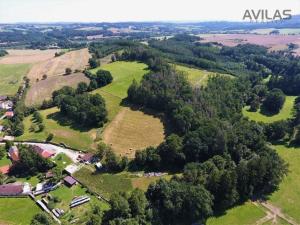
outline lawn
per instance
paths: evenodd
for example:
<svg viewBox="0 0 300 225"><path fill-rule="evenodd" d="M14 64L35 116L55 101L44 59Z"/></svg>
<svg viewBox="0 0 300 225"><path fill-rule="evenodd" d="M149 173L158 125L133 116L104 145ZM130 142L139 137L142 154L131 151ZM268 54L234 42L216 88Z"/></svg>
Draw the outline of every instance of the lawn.
<svg viewBox="0 0 300 225"><path fill-rule="evenodd" d="M80 181L80 182L89 187L90 190L99 194L101 194L106 197L109 198L112 193L123 191L125 192L130 191L133 189L130 178L126 173L111 174L107 173L97 173L89 167L84 167L74 174L74 177Z"/></svg>
<svg viewBox="0 0 300 225"><path fill-rule="evenodd" d="M60 202L55 204L55 207L62 209L67 213L60 219L63 221L67 223L68 225L67 221L74 220L75 218L79 218L79 220L77 224L83 224L80 222L85 221L86 223L86 214L91 211L93 206L98 205L101 209L103 211L109 209L109 205L103 201L99 201L95 196L90 196L91 195L87 194L86 189L81 186L81 185L78 184L70 188L64 185L61 186L57 189L51 192L51 195L57 197L61 200ZM74 208L70 209L69 205L73 198L83 195L88 195L91 197L91 198L90 202Z"/></svg>
<svg viewBox="0 0 300 225"><path fill-rule="evenodd" d="M127 97L127 92L128 88L131 84L134 79L138 82L140 82L142 78L149 70L147 69L147 65L143 63L133 62L118 61L113 63L107 64L97 68L90 70L92 73L96 73L99 69L110 71L113 77L113 82L110 84L100 89L97 89L111 94L118 97L122 99Z"/></svg>
<svg viewBox="0 0 300 225"><path fill-rule="evenodd" d="M208 219L207 224L208 225L237 225L250 225L255 224L256 221L265 216L265 212L260 208L249 202L246 203L240 206L238 206L226 211L226 214L218 217L212 217Z"/></svg>
<svg viewBox="0 0 300 225"><path fill-rule="evenodd" d="M296 97L297 96L286 96L286 99L282 109L281 109L279 113L271 116L266 115L262 114L260 110L256 112L251 112L247 110L249 110L249 106L244 107L243 110L243 115L251 120L259 122L270 123L281 120L285 120L293 117L293 111L294 101Z"/></svg>
<svg viewBox="0 0 300 225"><path fill-rule="evenodd" d="M18 89L21 84L22 80L23 77L26 76L31 66L30 64L18 64L8 65L0 64L0 95L7 95L11 96L16 94Z"/></svg>
<svg viewBox="0 0 300 225"><path fill-rule="evenodd" d="M7 165L11 165L12 164L10 158L9 160L8 156L5 155L1 160L0 158L0 167Z"/></svg>
<svg viewBox="0 0 300 225"><path fill-rule="evenodd" d="M44 120L43 122L45 126L44 131L40 132L31 132L30 129L31 125L34 123L32 119L32 115L24 119L24 127L25 127L23 135L17 138L17 140L23 140L30 141L28 140L44 141L50 133L53 133L54 135L52 142L59 143L63 143L71 147L85 151L95 148L93 136L95 137L96 129L83 130L83 128L77 127L67 121L59 115L59 110L56 108L49 108L51 109L41 110L40 112Z"/></svg>
<svg viewBox="0 0 300 225"><path fill-rule="evenodd" d="M41 211L39 207L29 198L0 198L0 224L24 225L28 225L35 214L39 213Z"/></svg>
<svg viewBox="0 0 300 225"><path fill-rule="evenodd" d="M270 197L270 202L281 209L285 214L290 216L294 218L300 224L300 213L299 215L300 207L300 148L291 148L293 147L288 148L282 145L278 145L274 147L278 153L289 165L289 172L287 176L279 186L279 190L273 193Z"/></svg>
<svg viewBox="0 0 300 225"><path fill-rule="evenodd" d="M220 75L229 77L233 77L233 76L226 74L222 74L208 71L204 70L197 69L179 65L175 65L175 68L179 71L185 72L187 75L188 80L190 81L193 86L205 86L207 83L209 78L213 76L217 76Z"/></svg>
<svg viewBox="0 0 300 225"><path fill-rule="evenodd" d="M73 163L71 159L65 154L63 153L59 153L61 154L56 155L54 159L53 160L57 166L58 167L62 169L63 169L68 165Z"/></svg>

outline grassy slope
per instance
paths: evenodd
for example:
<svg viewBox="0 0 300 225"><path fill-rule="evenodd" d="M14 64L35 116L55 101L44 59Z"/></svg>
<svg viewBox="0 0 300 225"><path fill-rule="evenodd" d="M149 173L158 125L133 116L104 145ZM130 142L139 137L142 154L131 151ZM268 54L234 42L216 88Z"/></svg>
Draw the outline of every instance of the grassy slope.
<svg viewBox="0 0 300 225"><path fill-rule="evenodd" d="M148 72L146 64L135 62L129 62L119 61L113 63L107 64L95 69L91 70L92 73L96 73L99 69L107 70L110 71L114 79L112 83L100 89L101 91L106 92L121 98L122 99L126 97L128 88L131 84L134 79L138 82L142 79L143 75Z"/></svg>
<svg viewBox="0 0 300 225"><path fill-rule="evenodd" d="M284 120L292 117L293 115L293 111L294 101L296 97L294 96L286 96L286 100L283 107L279 113L275 115L271 116L264 115L259 112L260 111L254 112L248 112L249 106L244 107L243 110L243 114L251 120L257 121L258 122L271 123L275 121Z"/></svg>
<svg viewBox="0 0 300 225"><path fill-rule="evenodd" d="M284 213L292 217L300 224L300 213L299 215L300 207L300 165L300 148L289 148L279 145L274 147L280 156L289 164L289 172L287 177L283 181L280 185L279 190L273 193L270 198L270 202L277 206L281 208Z"/></svg>
<svg viewBox="0 0 300 225"><path fill-rule="evenodd" d="M58 119L54 119L53 116L56 118L58 114L58 108L51 108L49 109L40 111L44 119L45 129L44 131L35 133L36 132L30 132L29 129L32 123L32 116L26 117L24 120L25 131L23 135L17 138L17 140L33 140L44 141L47 137L49 133L53 133L54 137L52 141L58 143L63 143L69 146L79 149L84 150L91 149L93 146L93 142L94 142L92 137L95 132L95 129L89 130L88 131L77 129L73 129L71 124L60 124L59 121L63 121L58 117Z"/></svg>
<svg viewBox="0 0 300 225"><path fill-rule="evenodd" d="M226 214L219 217L213 217L208 219L207 224L208 225L223 225L227 224L234 225L245 225L256 224L254 223L265 215L265 214L263 210L253 204L249 202L248 202L243 205L235 207L227 211Z"/></svg>
<svg viewBox="0 0 300 225"><path fill-rule="evenodd" d="M179 65L176 65L176 69L179 71L181 71L187 73L187 77L190 82L195 86L199 86L206 85L208 81L209 77L219 75L231 77L233 76L226 74L221 74L204 70L197 69Z"/></svg>
<svg viewBox="0 0 300 225"><path fill-rule="evenodd" d="M37 205L29 198L0 198L0 224L3 224L26 225L30 224L32 217L36 214L41 211Z"/></svg>
<svg viewBox="0 0 300 225"><path fill-rule="evenodd" d="M0 95L15 95L21 83L22 79L28 72L31 66L30 64L20 64L8 65L0 64Z"/></svg>

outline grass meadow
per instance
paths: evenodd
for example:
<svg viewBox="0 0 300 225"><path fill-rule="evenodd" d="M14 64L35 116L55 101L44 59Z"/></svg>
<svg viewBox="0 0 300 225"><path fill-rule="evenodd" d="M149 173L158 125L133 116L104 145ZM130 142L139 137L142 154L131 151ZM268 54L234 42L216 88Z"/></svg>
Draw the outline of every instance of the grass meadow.
<svg viewBox="0 0 300 225"><path fill-rule="evenodd" d="M249 110L249 106L244 107L243 110L243 115L251 120L258 122L270 123L281 120L285 120L293 117L293 111L294 103L296 96L286 96L286 99L284 104L283 107L278 114L272 115L265 115L259 110L256 112L251 112L247 110Z"/></svg>
<svg viewBox="0 0 300 225"><path fill-rule="evenodd" d="M26 76L31 66L30 64L16 64L8 65L0 64L0 95L7 95L11 96L16 94L24 76Z"/></svg>
<svg viewBox="0 0 300 225"><path fill-rule="evenodd" d="M0 198L0 224L21 225L28 225L35 214L41 212L40 208L29 198Z"/></svg>
<svg viewBox="0 0 300 225"><path fill-rule="evenodd" d="M187 75L187 77L190 82L193 86L205 86L207 83L209 78L213 76L220 76L218 75L229 77L233 77L233 76L226 74L222 74L208 71L199 69L192 68L184 66L179 65L175 65L175 68L179 71L185 72Z"/></svg>

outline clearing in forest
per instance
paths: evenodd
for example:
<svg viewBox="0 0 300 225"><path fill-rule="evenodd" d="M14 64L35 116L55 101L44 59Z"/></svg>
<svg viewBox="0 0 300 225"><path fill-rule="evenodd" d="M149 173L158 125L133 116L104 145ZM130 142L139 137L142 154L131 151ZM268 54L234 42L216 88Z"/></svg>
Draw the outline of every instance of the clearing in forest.
<svg viewBox="0 0 300 225"><path fill-rule="evenodd" d="M249 111L249 106L244 107L243 110L243 115L251 120L258 122L270 123L281 120L285 120L293 117L293 111L294 103L296 96L286 96L286 99L284 104L283 107L278 114L272 115L268 115L262 114L261 110L256 111L258 112L253 112Z"/></svg>

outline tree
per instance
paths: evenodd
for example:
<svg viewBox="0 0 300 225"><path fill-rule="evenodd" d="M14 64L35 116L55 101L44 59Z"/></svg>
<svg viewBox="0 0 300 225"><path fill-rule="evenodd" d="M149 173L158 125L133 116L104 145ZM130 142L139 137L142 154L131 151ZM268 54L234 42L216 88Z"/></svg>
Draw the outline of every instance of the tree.
<svg viewBox="0 0 300 225"><path fill-rule="evenodd" d="M110 201L111 208L110 212L112 217L115 218L127 218L131 217L130 211L130 207L128 202L124 195L126 194L118 194L114 193L111 197L109 203Z"/></svg>
<svg viewBox="0 0 300 225"><path fill-rule="evenodd" d="M88 91L88 85L84 82L80 82L78 85L76 90L77 94L83 94L83 93Z"/></svg>
<svg viewBox="0 0 300 225"><path fill-rule="evenodd" d="M146 208L148 203L144 193L139 189L135 189L131 194L131 195L128 200L131 211L132 218L133 217L142 216L145 214Z"/></svg>
<svg viewBox="0 0 300 225"><path fill-rule="evenodd" d="M39 132L41 132L45 129L45 125L42 123L41 122L38 126L39 128Z"/></svg>
<svg viewBox="0 0 300 225"><path fill-rule="evenodd" d="M112 54L111 59L112 62L115 62L117 60L115 54Z"/></svg>
<svg viewBox="0 0 300 225"><path fill-rule="evenodd" d="M36 111L33 113L33 118L35 119L37 123L42 123L43 122L43 118L40 112Z"/></svg>
<svg viewBox="0 0 300 225"><path fill-rule="evenodd" d="M100 70L102 69L98 70L96 74L94 79L95 79L98 85L98 87L102 87L112 82L113 80L113 78L110 72L105 70Z"/></svg>
<svg viewBox="0 0 300 225"><path fill-rule="evenodd" d="M49 142L53 139L54 135L53 133L49 133L49 134L46 139L46 142Z"/></svg>
<svg viewBox="0 0 300 225"><path fill-rule="evenodd" d="M285 101L285 96L281 90L279 89L274 89L270 91L265 100L263 103L263 107L268 111L272 113L278 113L282 107Z"/></svg>
<svg viewBox="0 0 300 225"><path fill-rule="evenodd" d="M31 221L31 225L51 225L53 224L51 220L47 214L43 212L36 214Z"/></svg>
<svg viewBox="0 0 300 225"><path fill-rule="evenodd" d="M72 69L70 68L66 68L65 71L65 75L70 75L72 73Z"/></svg>
<svg viewBox="0 0 300 225"><path fill-rule="evenodd" d="M45 73L42 77L43 80L46 80L47 79L47 75Z"/></svg>
<svg viewBox="0 0 300 225"><path fill-rule="evenodd" d="M92 69L96 68L100 66L100 62L96 59L94 58L90 58L89 60L89 64L91 68Z"/></svg>

